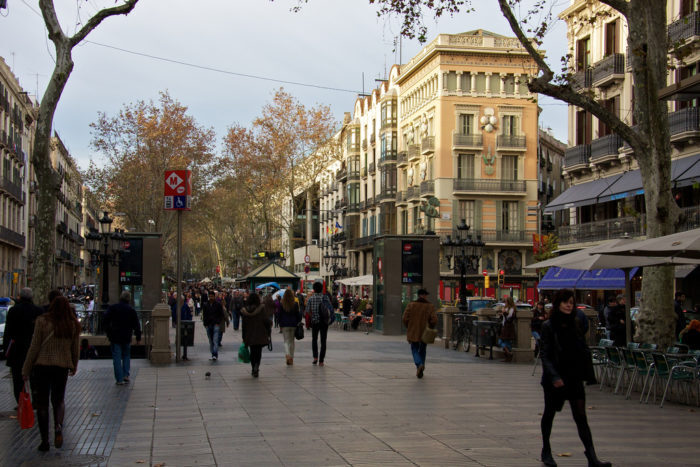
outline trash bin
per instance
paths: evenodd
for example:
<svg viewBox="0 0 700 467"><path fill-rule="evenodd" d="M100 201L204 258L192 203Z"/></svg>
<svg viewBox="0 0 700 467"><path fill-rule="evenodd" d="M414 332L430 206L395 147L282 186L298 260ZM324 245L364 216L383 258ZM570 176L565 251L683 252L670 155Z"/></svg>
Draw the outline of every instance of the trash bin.
<svg viewBox="0 0 700 467"><path fill-rule="evenodd" d="M494 321L474 321L474 340L476 348L476 352L475 357L480 357L479 353L481 348L489 347L490 353L489 359L493 359L493 347L496 343L496 336L499 323Z"/></svg>
<svg viewBox="0 0 700 467"><path fill-rule="evenodd" d="M185 347L192 346L194 345L194 321L190 320L182 320L180 324L181 326L180 331L181 329L181 345Z"/></svg>

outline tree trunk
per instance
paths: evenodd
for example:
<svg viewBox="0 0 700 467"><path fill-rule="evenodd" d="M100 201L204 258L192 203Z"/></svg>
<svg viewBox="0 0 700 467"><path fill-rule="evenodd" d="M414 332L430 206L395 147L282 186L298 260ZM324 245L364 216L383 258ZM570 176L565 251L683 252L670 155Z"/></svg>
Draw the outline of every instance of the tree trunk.
<svg viewBox="0 0 700 467"><path fill-rule="evenodd" d="M73 68L73 64L70 47L66 44L56 45L56 63L53 73L43 97L39 108L39 112L32 156L32 162L37 180L37 219L35 230L35 257L32 274L32 286L37 303L44 303L48 294L52 287L69 284L53 284L56 244L56 224L57 194L60 189L62 178L52 167L50 158L51 146L51 135L54 113L63 90Z"/></svg>
<svg viewBox="0 0 700 467"><path fill-rule="evenodd" d="M644 188L647 238L663 236L674 232L679 210L672 196L671 185L671 152L667 108L667 103L658 99L658 90L666 85L666 77L668 56L665 8L659 8L657 0L638 0L628 12L629 35L628 42L635 86L635 101L634 116L638 126L637 130L644 140L646 148L635 148L634 153L640 168ZM639 315L636 339L642 342L653 342L664 348L675 340L674 332L673 289L673 266L645 268L642 286L642 307Z"/></svg>

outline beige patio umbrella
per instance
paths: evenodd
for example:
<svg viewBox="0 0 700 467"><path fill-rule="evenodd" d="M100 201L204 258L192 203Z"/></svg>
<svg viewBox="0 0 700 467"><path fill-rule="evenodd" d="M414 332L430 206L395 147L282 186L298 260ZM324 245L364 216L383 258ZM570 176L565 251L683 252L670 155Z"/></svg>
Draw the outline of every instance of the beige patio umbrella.
<svg viewBox="0 0 700 467"><path fill-rule="evenodd" d="M620 245L609 245L597 252L608 255L654 257L660 257L694 259L700 259L700 228L655 238L651 238Z"/></svg>

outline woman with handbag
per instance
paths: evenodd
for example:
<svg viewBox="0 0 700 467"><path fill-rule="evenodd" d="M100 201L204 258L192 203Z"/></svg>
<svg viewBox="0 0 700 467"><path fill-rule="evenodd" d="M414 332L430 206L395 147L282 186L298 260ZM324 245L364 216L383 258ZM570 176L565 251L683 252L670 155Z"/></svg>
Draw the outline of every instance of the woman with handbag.
<svg viewBox="0 0 700 467"><path fill-rule="evenodd" d="M543 369L541 384L544 390L545 406L541 421L543 444L541 459L544 464L553 467L557 465L553 458L550 443L550 436L555 413L562 410L565 400L569 401L573 417L576 424L579 436L584 445L589 467L610 467L611 463L599 460L596 455L591 434L586 415L584 383L595 384L596 380L592 364L590 352L586 344L581 323L577 318L573 290L562 289L555 296L550 319L544 322L541 329L541 342L540 353Z"/></svg>
<svg viewBox="0 0 700 467"><path fill-rule="evenodd" d="M66 298L59 296L52 301L47 312L37 318L31 344L22 371L23 378L26 382L32 373L33 401L36 411L41 438L40 451L50 450L48 429L49 417L49 396L53 407L55 436L55 448L61 448L63 441L62 430L65 408L64 398L68 374L75 375L79 358L79 338L81 327Z"/></svg>
<svg viewBox="0 0 700 467"><path fill-rule="evenodd" d="M281 302L281 311L279 314L279 325L283 334L286 362L287 365L293 365L294 352L295 348L295 332L299 323L301 322L301 315L299 306L291 289L287 288L284 293Z"/></svg>
<svg viewBox="0 0 700 467"><path fill-rule="evenodd" d="M424 334L430 334L434 340L434 329L437 324L437 314L434 305L427 300L428 291L424 289L419 289L417 293L418 299L408 304L404 312L402 320L407 329L407 339L410 344L415 364L417 369L416 374L417 378L422 378L425 368L427 344L423 338Z"/></svg>
<svg viewBox="0 0 700 467"><path fill-rule="evenodd" d="M242 337L243 341L250 349L250 361L252 369L252 376L257 378L259 374L259 369L263 347L267 346L270 342L274 304L269 296L265 298L266 303L261 303L260 296L256 293L251 293L245 307L241 309L242 321Z"/></svg>

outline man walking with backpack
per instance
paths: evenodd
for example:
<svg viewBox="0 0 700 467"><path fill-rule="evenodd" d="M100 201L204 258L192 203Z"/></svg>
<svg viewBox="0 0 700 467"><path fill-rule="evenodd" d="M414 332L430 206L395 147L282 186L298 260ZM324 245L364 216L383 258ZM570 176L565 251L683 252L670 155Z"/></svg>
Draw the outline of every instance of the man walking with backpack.
<svg viewBox="0 0 700 467"><path fill-rule="evenodd" d="M314 365L324 366L324 360L326 352L326 343L328 327L332 321L333 309L332 305L327 296L323 295L323 284L316 281L313 285L313 293L307 301L307 308L311 313L313 362ZM320 355L319 354L317 339L320 333L321 344Z"/></svg>

